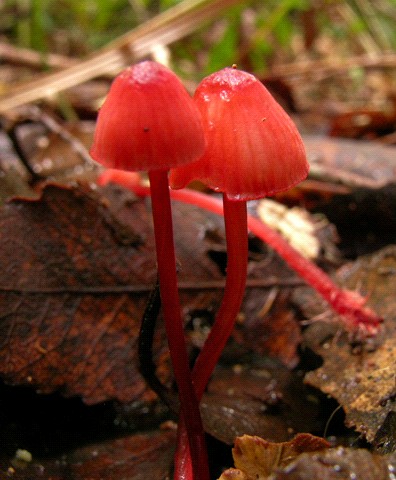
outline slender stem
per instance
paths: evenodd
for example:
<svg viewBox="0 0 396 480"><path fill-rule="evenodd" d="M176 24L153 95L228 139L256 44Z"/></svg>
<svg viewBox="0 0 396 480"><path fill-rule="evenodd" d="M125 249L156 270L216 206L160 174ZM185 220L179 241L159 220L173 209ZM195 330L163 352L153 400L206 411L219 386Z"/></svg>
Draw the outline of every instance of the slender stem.
<svg viewBox="0 0 396 480"><path fill-rule="evenodd" d="M188 441L188 435L185 422L183 417L180 417L178 426L177 437L177 445L175 454L174 471L174 480L191 480L193 477L192 461L190 445Z"/></svg>
<svg viewBox="0 0 396 480"><path fill-rule="evenodd" d="M227 248L227 260L226 283L223 298L212 328L195 363L193 370L193 378L196 392L199 400L200 400L215 366L234 327L235 322L240 309L246 285L247 272L248 238L246 201L230 201L225 194L223 197L224 216Z"/></svg>
<svg viewBox="0 0 396 480"><path fill-rule="evenodd" d="M149 172L151 191L153 216L161 300L171 359L175 377L178 388L181 407L181 414L186 426L191 455L192 468L195 480L209 480L209 476L204 434L198 403L191 377L184 335L177 284L176 268L172 221L167 170L154 170Z"/></svg>
<svg viewBox="0 0 396 480"><path fill-rule="evenodd" d="M246 286L248 246L247 225L247 216L246 201L230 201L225 194L223 196L224 217L227 248L227 271L224 295L213 326L198 356L193 369L193 380L198 400L200 400L217 362L234 327L235 321L239 312ZM186 480L191 479L191 467L189 453L186 449L186 439L187 433L185 425L182 421L179 425L176 455L175 460L175 478Z"/></svg>

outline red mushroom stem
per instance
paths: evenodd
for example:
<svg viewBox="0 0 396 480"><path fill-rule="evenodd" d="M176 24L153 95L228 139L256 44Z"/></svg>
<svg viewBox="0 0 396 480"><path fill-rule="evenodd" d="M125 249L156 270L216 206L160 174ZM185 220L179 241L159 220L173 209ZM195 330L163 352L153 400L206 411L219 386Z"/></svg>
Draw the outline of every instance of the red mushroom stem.
<svg viewBox="0 0 396 480"><path fill-rule="evenodd" d="M248 247L247 222L247 210L245 201L235 201L228 199L227 195L223 194L223 210L225 226L227 249L227 271L225 288L223 298L214 323L193 367L193 379L197 397L200 401L212 373L232 331L241 306L246 286ZM177 449L175 460L175 478L182 480L187 480L191 478L190 452L186 451L188 447L186 426L181 422L178 431Z"/></svg>
<svg viewBox="0 0 396 480"><path fill-rule="evenodd" d="M216 364L233 329L235 321L239 313L246 286L248 247L247 210L245 201L235 201L228 199L227 194L223 194L223 203L227 250L227 271L225 288L223 298L214 323L209 335L204 344L198 356L193 369L193 379L198 399L200 400Z"/></svg>
<svg viewBox="0 0 396 480"><path fill-rule="evenodd" d="M193 478L200 480L209 480L207 453L204 438L204 433L198 405L198 401L191 378L181 315L177 282L175 252L173 240L173 233L171 209L168 180L168 172L164 170L151 170L149 174L156 248L161 300L172 364L176 382L178 386L180 402L182 410L181 415L184 433L183 440L187 442L191 455Z"/></svg>

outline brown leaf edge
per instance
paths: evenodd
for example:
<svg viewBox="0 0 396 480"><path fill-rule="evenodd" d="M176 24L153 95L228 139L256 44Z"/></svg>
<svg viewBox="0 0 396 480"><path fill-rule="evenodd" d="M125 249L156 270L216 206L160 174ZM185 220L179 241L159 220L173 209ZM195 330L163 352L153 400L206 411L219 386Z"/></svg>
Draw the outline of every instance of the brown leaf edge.
<svg viewBox="0 0 396 480"><path fill-rule="evenodd" d="M220 476L218 480L231 480L235 479L246 480L265 480L275 469L283 467L290 463L301 453L319 451L329 448L330 444L324 439L307 433L303 433L295 436L291 441L278 443L269 442L257 436L244 435L236 438L233 450L232 450L235 467L227 470Z"/></svg>

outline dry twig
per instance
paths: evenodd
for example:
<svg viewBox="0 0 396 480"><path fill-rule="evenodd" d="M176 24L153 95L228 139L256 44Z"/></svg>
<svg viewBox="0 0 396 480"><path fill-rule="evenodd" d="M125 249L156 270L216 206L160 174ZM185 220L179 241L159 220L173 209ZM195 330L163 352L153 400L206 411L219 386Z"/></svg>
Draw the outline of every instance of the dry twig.
<svg viewBox="0 0 396 480"><path fill-rule="evenodd" d="M205 22L216 18L221 11L244 0L184 0L183 2L167 10L127 33L93 55L63 70L45 75L37 80L30 81L19 86L9 92L0 99L0 113L4 113L11 109L58 93L64 90L101 76L110 74L114 75L131 63L140 59L149 54L156 45L167 45L195 31Z"/></svg>

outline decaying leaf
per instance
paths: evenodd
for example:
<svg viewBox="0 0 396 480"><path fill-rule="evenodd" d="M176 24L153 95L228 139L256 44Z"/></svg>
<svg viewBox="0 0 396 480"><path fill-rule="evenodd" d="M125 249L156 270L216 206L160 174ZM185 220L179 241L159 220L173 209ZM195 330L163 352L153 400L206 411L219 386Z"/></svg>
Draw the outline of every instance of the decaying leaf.
<svg viewBox="0 0 396 480"><path fill-rule="evenodd" d="M368 295L370 304L385 320L382 333L375 341L379 344L373 346L372 351L363 350L359 352L352 348L348 339L343 336L322 328L323 324L312 325L305 335L308 345L324 358L324 366L307 374L306 381L337 399L345 411L347 424L363 434L371 442L389 414L393 411L396 394L395 374L396 370L396 284L395 280L396 264L396 246L390 246L375 254L363 258L342 268L339 273L341 280L349 289L358 288ZM324 336L326 330L329 336Z"/></svg>
<svg viewBox="0 0 396 480"><path fill-rule="evenodd" d="M309 479L332 480L393 480L396 469L396 454L385 456L375 455L364 449L356 449L339 447L329 449L319 452L301 454L290 464L271 475L270 480L305 480Z"/></svg>
<svg viewBox="0 0 396 480"><path fill-rule="evenodd" d="M94 445L74 452L68 459L75 478L105 478L143 480L150 478L162 480L168 476L173 457L175 441L175 431L166 431L164 432L155 432L151 434L140 434L129 437L114 440L101 445Z"/></svg>
<svg viewBox="0 0 396 480"><path fill-rule="evenodd" d="M2 320L1 324L0 367L2 377L11 383L35 385L44 394L60 388L65 395L81 395L89 404L116 397L121 402L128 402L147 394L145 385L137 371L136 352L136 341L147 296L155 281L156 271L151 215L147 203L134 200L128 192L113 189L113 198L98 195L87 187L72 188L49 185L45 189L41 198L35 201L15 200L4 206L0 220L3 237L0 246L0 260L2 269L1 296ZM182 267L181 285L195 292L204 279L223 279L218 267L205 256L198 232L199 226L186 229L177 228L185 218L185 213L181 210L175 214L176 237L183 247L177 250ZM162 358L160 369L164 380L170 375L166 363L166 342L161 327L154 348L157 363ZM222 282L218 288L210 291L203 285L201 294L195 297L196 308L213 304L214 298L221 296ZM111 202L114 214L107 206ZM195 255L190 254L195 247Z"/></svg>
<svg viewBox="0 0 396 480"><path fill-rule="evenodd" d="M301 433L290 442L280 443L269 443L258 437L244 436L236 439L233 455L236 468L227 469L218 480L305 480L310 479L333 480L391 480L396 472L396 454L382 456L374 454L365 449L357 449L341 447L329 448L329 444L321 438Z"/></svg>
<svg viewBox="0 0 396 480"><path fill-rule="evenodd" d="M81 395L88 404L113 399L125 402L152 397L137 371L136 341L147 296L155 281L156 271L154 242L149 204L142 200L137 201L130 193L120 188L108 187L104 194L96 193L87 187L63 187L49 184L37 200L17 199L6 204L0 212L0 225L3 236L0 245L0 263L2 274L0 289L1 320L0 327L0 375L10 384L30 384L44 394L60 389L65 396ZM217 257L214 241L206 232L223 228L222 219L187 205L175 203L174 214L175 241L179 266L181 300L187 319L202 311L213 317L221 300L224 283L224 256ZM247 292L244 308L246 312L246 326L259 315L264 302L263 291L280 282L280 276L260 273L263 269L260 262L252 262L251 271L255 288ZM295 334L292 342L288 333L282 342L271 341L277 347L273 354L295 363L297 346L300 340L297 322L291 317ZM154 349L162 380L170 379L164 330L160 325ZM259 337L266 337L266 328L262 322ZM225 245L221 234L215 242Z"/></svg>
<svg viewBox="0 0 396 480"><path fill-rule="evenodd" d="M46 458L38 459L34 457L28 462L16 457L9 461L0 461L0 478L12 478L16 480L43 479L75 480L82 479L119 479L142 480L149 479L162 480L168 476L173 457L175 440L175 431L167 430L129 436L79 448L59 458Z"/></svg>
<svg viewBox="0 0 396 480"><path fill-rule="evenodd" d="M395 147L379 145L374 142L357 141L344 139L308 136L304 139L311 165L310 176L326 181L340 182L353 188L359 187L380 188L391 183L396 183L395 160Z"/></svg>
<svg viewBox="0 0 396 480"><path fill-rule="evenodd" d="M33 201L16 200L4 206L0 221L3 234L0 257L2 266L1 304L0 365L2 377L12 383L35 385L44 394L59 388L67 395L81 395L89 404L110 398L117 398L122 401L130 401L145 394L146 388L136 369L136 338L147 293L155 277L155 266L150 252L142 242L141 237L130 228L122 229L106 207L89 190L47 186L41 199ZM156 341L160 356L164 353L161 342Z"/></svg>
<svg viewBox="0 0 396 480"><path fill-rule="evenodd" d="M297 349L301 342L301 330L294 311L289 308L290 302L290 290L274 287L267 293L263 293L258 289L253 289L246 293L243 307L245 316L244 321L239 323L234 331L233 336L241 345L245 345L257 353L278 358L290 368L295 367L299 360ZM276 256L273 263L279 265L278 275L280 279L288 274L288 270L283 266ZM255 276L260 270L260 265L255 268ZM265 275L263 269L261 274ZM261 308L257 308L261 303Z"/></svg>
<svg viewBox="0 0 396 480"><path fill-rule="evenodd" d="M9 198L16 195L34 196L34 192L27 182L28 174L26 170L14 153L12 143L8 135L0 130L0 200L0 206Z"/></svg>
<svg viewBox="0 0 396 480"><path fill-rule="evenodd" d="M265 480L275 471L289 464L299 455L304 452L317 452L326 449L330 446L326 440L309 434L299 434L292 440L288 442L278 443L271 443L259 437L246 435L237 438L232 452L235 465L236 468L242 472L247 480ZM231 476L236 473L222 475L219 480L225 480L231 478L239 478Z"/></svg>
<svg viewBox="0 0 396 480"><path fill-rule="evenodd" d="M245 473L238 469L230 468L223 472L219 480L248 480L248 476Z"/></svg>
<svg viewBox="0 0 396 480"><path fill-rule="evenodd" d="M30 188L25 179L21 177L20 173L11 167L6 170L5 172L3 171L0 177L0 205L4 203L8 198L15 195L32 196L32 197L36 196L34 191Z"/></svg>
<svg viewBox="0 0 396 480"><path fill-rule="evenodd" d="M390 453L396 451L396 412L394 411L389 412L379 430L377 431L373 441L373 445L376 452L383 454Z"/></svg>
<svg viewBox="0 0 396 480"><path fill-rule="evenodd" d="M201 407L202 415L205 426L212 435L226 443L232 445L235 438L244 434L263 437L269 441L278 442L290 440L294 432L305 431L318 431L323 430L324 426L321 422L318 407L318 401L309 388L303 384L301 376L295 372L291 372L278 361L268 361L264 364L249 363L246 367L238 365L233 369L225 367L218 367L208 387L208 393L204 395Z"/></svg>

